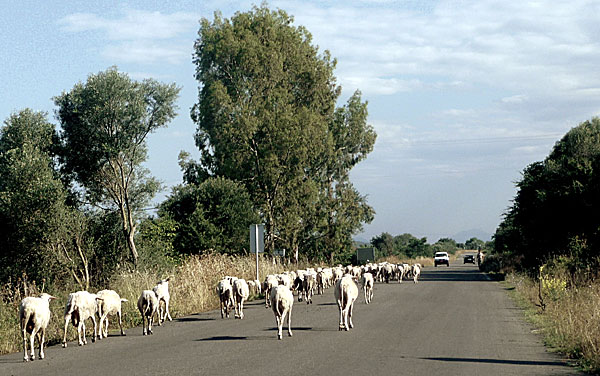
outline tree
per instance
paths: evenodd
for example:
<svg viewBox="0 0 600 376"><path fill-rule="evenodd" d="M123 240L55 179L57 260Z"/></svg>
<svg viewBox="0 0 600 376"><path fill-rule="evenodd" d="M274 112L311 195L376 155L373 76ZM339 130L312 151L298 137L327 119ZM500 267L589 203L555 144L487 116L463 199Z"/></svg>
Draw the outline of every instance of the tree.
<svg viewBox="0 0 600 376"><path fill-rule="evenodd" d="M394 239L392 235L384 231L381 235L373 237L371 240L371 245L377 249L381 256L385 257L393 255L397 252L397 250L394 243Z"/></svg>
<svg viewBox="0 0 600 376"><path fill-rule="evenodd" d="M223 178L210 178L198 185L191 184L175 187L172 194L161 206L158 214L163 218L169 218L176 222L177 231L173 240L173 245L177 251L186 254L195 254L210 250L226 253L241 253L248 250L248 230L250 225L259 222L259 217L252 205L250 197L244 186L236 182Z"/></svg>
<svg viewBox="0 0 600 376"><path fill-rule="evenodd" d="M437 252L444 251L449 253L452 254L456 253L458 246L458 245L455 240L448 238L441 238L434 244L431 246L433 247L435 252Z"/></svg>
<svg viewBox="0 0 600 376"><path fill-rule="evenodd" d="M342 249L348 250L351 246L351 235L362 228L362 223L370 223L373 219L375 212L366 202L366 197L361 195L353 186L349 178L349 171L372 151L376 138L376 134L372 127L367 124L368 111L366 102L362 102L361 93L357 90L350 98L345 106L336 109L329 128L329 133L332 140L327 157L323 164L327 165L322 181L322 190L327 193L323 198L322 206L327 212L323 214L327 219L324 238L325 247L331 254L331 260L333 260L333 253Z"/></svg>
<svg viewBox="0 0 600 376"><path fill-rule="evenodd" d="M58 107L57 115L62 127L62 143L61 160L63 164L63 171L71 176L85 191L85 201L91 204L111 208L119 213L123 232L126 239L132 262L137 265L138 254L135 244L136 221L142 208L158 190L161 185L141 166L147 156L146 137L157 129L164 126L175 117L175 103L180 89L173 84L167 85L149 79L141 82L132 81L125 73L119 73L115 67L89 77L85 83L77 83L72 90L53 98Z"/></svg>
<svg viewBox="0 0 600 376"><path fill-rule="evenodd" d="M557 142L549 155L543 161L533 163L524 169L521 180L517 183L518 191L502 222L494 235L494 252L512 256L520 261L524 269L534 270L553 256L568 255L584 263L597 263L598 249L600 242L600 221L596 219L600 201L600 119L594 118L571 129L561 140Z"/></svg>
<svg viewBox="0 0 600 376"><path fill-rule="evenodd" d="M414 237L410 240L406 249L405 254L410 258L415 258L421 256L425 257L429 257L433 256L433 249L427 242L427 238L425 237L419 239Z"/></svg>
<svg viewBox="0 0 600 376"><path fill-rule="evenodd" d="M293 19L282 10L272 11L263 6L246 13L238 13L228 20L215 13L213 23L203 18L195 46L196 78L200 84L198 102L192 109L192 118L197 124L196 143L201 153L200 163L186 162L185 180L199 182L210 176L222 176L243 183L253 198L265 223L267 251L275 250L276 242L297 252L301 244L315 246L319 244L334 248L341 242L333 239L345 238L343 243L351 244L348 233L360 229L360 222L372 218L372 210L347 180L347 171L373 148L374 132L366 124L366 104L361 102L359 93L352 97L347 107L336 111L335 105L340 92L332 72L336 64L327 51L321 54L311 43L311 35L305 28L292 26ZM355 215L349 220L346 215Z"/></svg>
<svg viewBox="0 0 600 376"><path fill-rule="evenodd" d="M66 272L73 276L82 288L88 288L90 279L88 260L89 253L83 242L86 223L85 218L81 218L77 210L68 204L67 192L60 179L55 161L55 152L57 144L57 136L53 125L47 121L44 113L26 109L9 117L0 132L0 225L5 235L0 256L0 278L5 281L8 277L20 277L23 272L31 278L39 280L44 278L49 281L62 275Z"/></svg>
<svg viewBox="0 0 600 376"><path fill-rule="evenodd" d="M475 237L471 237L473 238L468 239L465 243L466 248L469 249L474 250L482 248L485 246L485 242Z"/></svg>

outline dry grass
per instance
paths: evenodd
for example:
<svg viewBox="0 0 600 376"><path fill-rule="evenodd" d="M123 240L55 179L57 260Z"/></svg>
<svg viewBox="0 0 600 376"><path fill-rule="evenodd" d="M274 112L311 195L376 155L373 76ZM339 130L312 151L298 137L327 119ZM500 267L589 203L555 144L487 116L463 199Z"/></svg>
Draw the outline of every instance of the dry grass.
<svg viewBox="0 0 600 376"><path fill-rule="evenodd" d="M533 305L539 304L538 282L526 276L511 274L507 280L510 284L514 285L518 295L528 301L531 308L533 322L539 326L544 335L545 342L552 347L578 362L585 370L596 373L600 372L600 282L589 282L585 284L573 285L565 289L559 289L552 287L559 284L546 285L541 289L545 305L544 310ZM566 277L560 273L549 278L559 281Z"/></svg>
<svg viewBox="0 0 600 376"><path fill-rule="evenodd" d="M432 257L418 257L415 259L402 258L395 256L390 256L384 258L380 260L377 261L379 262L386 261L388 262L397 264L404 263L411 265L415 263L419 263L424 267L433 266L434 262Z"/></svg>

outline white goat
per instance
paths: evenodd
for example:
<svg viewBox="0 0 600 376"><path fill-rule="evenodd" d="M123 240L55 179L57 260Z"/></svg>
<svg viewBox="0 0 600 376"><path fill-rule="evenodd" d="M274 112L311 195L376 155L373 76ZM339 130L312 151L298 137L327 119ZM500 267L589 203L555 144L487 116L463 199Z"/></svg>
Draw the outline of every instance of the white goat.
<svg viewBox="0 0 600 376"><path fill-rule="evenodd" d="M151 290L143 290L138 300L137 305L143 320L143 336L153 334L152 329L153 319L154 315L158 313L159 300L155 292Z"/></svg>
<svg viewBox="0 0 600 376"><path fill-rule="evenodd" d="M263 289L265 296L265 307L268 308L270 304L270 293L273 288L279 284L277 277L274 275L267 275L263 284Z"/></svg>
<svg viewBox="0 0 600 376"><path fill-rule="evenodd" d="M366 304L370 303L373 297L374 279L373 275L371 273L367 272L362 275L361 280L362 285Z"/></svg>
<svg viewBox="0 0 600 376"><path fill-rule="evenodd" d="M412 270L413 280L415 284L418 283L418 278L420 275L421 269L419 265L420 264L416 264L412 266Z"/></svg>
<svg viewBox="0 0 600 376"><path fill-rule="evenodd" d="M338 281L334 290L335 298L337 302L340 314L339 326L339 330L348 330L353 327L352 317L353 305L358 296L358 288L351 275L346 275Z"/></svg>
<svg viewBox="0 0 600 376"><path fill-rule="evenodd" d="M122 324L122 316L121 303L129 301L126 299L121 299L119 295L113 290L101 290L96 294L101 300L98 301L98 312L100 316L99 329L99 333L98 338L100 339L108 337L108 328L109 324L108 315L117 315L120 328L121 336L125 336Z"/></svg>
<svg viewBox="0 0 600 376"><path fill-rule="evenodd" d="M158 324L159 326L164 322L167 317L169 321L173 321L169 311L170 297L169 291L168 287L170 278L166 278L158 282L158 284L152 289L156 294L159 301L158 312L159 317ZM164 302L164 307L160 304Z"/></svg>
<svg viewBox="0 0 600 376"><path fill-rule="evenodd" d="M234 297L235 303L235 318L243 319L244 317L243 309L244 301L248 299L249 295L249 288L247 282L243 279L238 279L234 281L233 290Z"/></svg>
<svg viewBox="0 0 600 376"><path fill-rule="evenodd" d="M261 283L257 280L248 280L247 283L251 292L256 295L260 294L261 292Z"/></svg>
<svg viewBox="0 0 600 376"><path fill-rule="evenodd" d="M51 313L49 307L50 301L56 298L46 293L42 293L39 297L27 297L22 300L19 309L19 320L23 338L24 358L25 362L29 361L27 350L27 333L30 337L31 360L35 360L34 347L34 340L37 335L40 350L39 348L39 359L45 359L44 350L45 332L50 320Z"/></svg>
<svg viewBox="0 0 600 376"><path fill-rule="evenodd" d="M307 304L312 304L312 298L314 291L314 290L316 283L316 276L317 276L315 272L308 272L310 273L306 273L304 277L303 286Z"/></svg>
<svg viewBox="0 0 600 376"><path fill-rule="evenodd" d="M337 284L337 280L338 282L344 275L344 271L341 267L337 267L333 270L334 282L335 283Z"/></svg>
<svg viewBox="0 0 600 376"><path fill-rule="evenodd" d="M288 324L288 335L292 337L291 322L291 318L293 303L293 295L290 289L284 285L279 285L270 290L270 303L275 316L278 328L278 339L282 340L282 329L286 314L287 314Z"/></svg>
<svg viewBox="0 0 600 376"><path fill-rule="evenodd" d="M225 278L217 283L216 291L218 295L220 300L221 316L223 319L226 315L227 319L229 316L229 312L230 306L234 305L234 295L233 288L228 278Z"/></svg>
<svg viewBox="0 0 600 376"><path fill-rule="evenodd" d="M403 264L398 264L397 267L397 273L398 283L402 283L402 281L406 272L405 268L404 268Z"/></svg>
<svg viewBox="0 0 600 376"><path fill-rule="evenodd" d="M92 320L94 327L92 342L95 342L97 337L97 329L96 314L98 311L98 307L97 300L102 300L96 294L92 294L86 291L77 291L79 292L69 294L68 300L65 309L64 318L65 322L64 331L64 335L62 345L63 349L67 347L67 329L70 320L75 328L77 326L78 336L78 342L79 346L86 345L87 341L85 335L85 320L90 319Z"/></svg>
<svg viewBox="0 0 600 376"><path fill-rule="evenodd" d="M279 285L284 285L289 288L287 289L292 289L292 281L290 275L282 273L283 274L278 274L277 277Z"/></svg>

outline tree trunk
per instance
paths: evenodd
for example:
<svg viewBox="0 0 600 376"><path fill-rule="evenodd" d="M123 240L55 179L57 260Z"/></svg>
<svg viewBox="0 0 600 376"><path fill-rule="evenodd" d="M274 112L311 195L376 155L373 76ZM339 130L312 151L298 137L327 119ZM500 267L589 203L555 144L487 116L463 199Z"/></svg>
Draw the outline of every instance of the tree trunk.
<svg viewBox="0 0 600 376"><path fill-rule="evenodd" d="M134 240L134 230L128 231L126 229L125 233L128 243L128 247L130 250L132 258L134 265L135 268L137 268L138 260L138 254Z"/></svg>
<svg viewBox="0 0 600 376"><path fill-rule="evenodd" d="M127 245L130 251L132 261L134 265L134 268L137 268L138 258L138 254L134 240L135 226L132 222L131 217L127 215L128 213L122 203L120 206L120 211L122 223L122 229L125 236L127 240Z"/></svg>

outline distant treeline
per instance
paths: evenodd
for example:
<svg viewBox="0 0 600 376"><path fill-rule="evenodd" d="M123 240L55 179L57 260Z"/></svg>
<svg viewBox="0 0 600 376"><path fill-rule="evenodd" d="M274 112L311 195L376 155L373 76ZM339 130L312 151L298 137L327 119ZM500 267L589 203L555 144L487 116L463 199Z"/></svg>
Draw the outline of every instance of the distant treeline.
<svg viewBox="0 0 600 376"><path fill-rule="evenodd" d="M376 249L376 257L383 257L396 256L402 258L433 257L436 252L444 251L453 254L460 249L469 249L473 250L480 249L484 250L488 249L491 250L493 246L491 242L485 242L474 237L469 239L464 243L458 243L454 240L449 238L442 238L433 244L428 244L425 237L419 238L407 233L401 235L393 236L385 231L380 235L373 237L370 242Z"/></svg>

